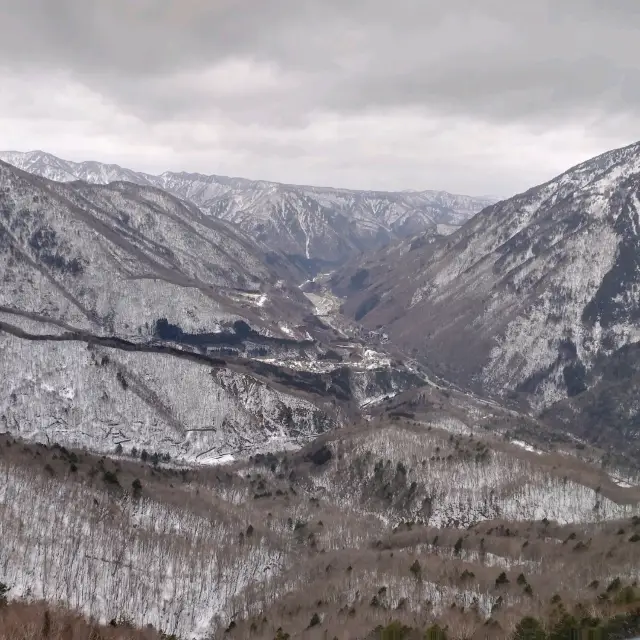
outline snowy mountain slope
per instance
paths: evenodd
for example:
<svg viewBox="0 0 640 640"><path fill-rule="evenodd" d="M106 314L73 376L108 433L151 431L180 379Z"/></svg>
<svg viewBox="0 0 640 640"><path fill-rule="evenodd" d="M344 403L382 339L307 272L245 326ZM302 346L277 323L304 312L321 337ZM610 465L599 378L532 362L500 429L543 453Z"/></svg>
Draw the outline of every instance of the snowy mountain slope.
<svg viewBox="0 0 640 640"><path fill-rule="evenodd" d="M91 187L82 183L63 184L41 180L0 163L0 196L2 240L5 282L0 303L35 312L50 311L49 315L81 327L115 331L122 334L148 333L154 320L164 318L189 330L216 331L222 322L248 317L259 326L278 331L272 312L276 306L279 322L291 315L297 321L310 307L296 288L285 285L284 274L266 267L266 255L257 245L223 222L202 215L198 209L154 188L140 187L125 183ZM240 303L243 294L248 299Z"/></svg>
<svg viewBox="0 0 640 640"><path fill-rule="evenodd" d="M344 310L371 328L383 328L392 340L420 354L452 380L478 386L486 392L503 394L516 390L526 394L539 409L583 390L588 383L587 375L599 357L608 355L640 338L640 143L597 157L571 169L550 182L488 208L446 239L434 243L403 243L380 253L363 267L355 264L332 277L333 290L348 298Z"/></svg>
<svg viewBox="0 0 640 640"><path fill-rule="evenodd" d="M4 372L9 382L0 396L2 429L27 439L111 453L117 445L152 451L178 459L207 463L225 456L246 455L254 451L303 442L327 429L337 427L341 419L340 411L331 405L330 394L312 396L308 399L292 390L282 391L243 368L213 366L213 362L197 362L158 352L139 352L105 348L80 341L25 340L5 331L0 337L0 350Z"/></svg>
<svg viewBox="0 0 640 640"><path fill-rule="evenodd" d="M208 214L236 224L253 238L263 242L269 247L295 257L312 272L325 265L340 263L357 253L381 246L396 238L403 238L441 224L441 232L450 231L495 200L489 198L455 195L439 191L383 192L310 187L198 174L167 172L157 176L132 171L121 167L93 162L73 163L40 151L22 152L0 152L0 159L29 172L57 181L81 180L101 184L116 181L127 181L146 186L155 186L194 203Z"/></svg>
<svg viewBox="0 0 640 640"><path fill-rule="evenodd" d="M123 183L105 185L51 182L0 163L0 353L3 371L11 381L0 393L1 421L6 429L26 438L109 452L118 444L161 451L182 459L204 461L269 448L300 444L325 430L339 426L373 398L423 383L422 377L384 356L351 341L338 352L329 348L333 340L345 338L316 317L314 307L298 287L287 284L289 264L285 258L278 261L228 223L205 216L194 206L156 188Z"/></svg>

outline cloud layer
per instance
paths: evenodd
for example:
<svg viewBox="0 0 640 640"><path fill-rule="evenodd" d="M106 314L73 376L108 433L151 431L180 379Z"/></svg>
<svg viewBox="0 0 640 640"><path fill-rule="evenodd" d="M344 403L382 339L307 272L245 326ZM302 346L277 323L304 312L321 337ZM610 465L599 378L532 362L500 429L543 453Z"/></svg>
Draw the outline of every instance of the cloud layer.
<svg viewBox="0 0 640 640"><path fill-rule="evenodd" d="M184 169L287 181L386 189L441 188L459 192L509 194L525 188L593 154L640 139L640 6L636 0L539 0L533 4L506 0L450 0L446 2L397 0L165 0L0 0L0 147L21 149L40 148L71 158L113 161L144 170Z"/></svg>

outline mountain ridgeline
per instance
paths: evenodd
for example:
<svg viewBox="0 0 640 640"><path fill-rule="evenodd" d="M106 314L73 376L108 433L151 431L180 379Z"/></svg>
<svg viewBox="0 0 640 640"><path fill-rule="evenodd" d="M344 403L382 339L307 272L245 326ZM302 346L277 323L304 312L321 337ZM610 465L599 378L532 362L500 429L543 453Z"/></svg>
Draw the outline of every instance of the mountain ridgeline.
<svg viewBox="0 0 640 640"><path fill-rule="evenodd" d="M183 172L166 172L160 175L152 175L98 162L70 162L40 151L25 152L0 152L0 159L29 172L57 181L66 182L80 180L95 184L124 181L144 186L160 188L180 198L194 203L206 214L232 223L265 246L288 256L310 275L331 268L362 252L380 247L396 239L410 236L428 229L444 234L449 233L474 214L492 202L491 198L456 195L441 191L385 192L312 187Z"/></svg>

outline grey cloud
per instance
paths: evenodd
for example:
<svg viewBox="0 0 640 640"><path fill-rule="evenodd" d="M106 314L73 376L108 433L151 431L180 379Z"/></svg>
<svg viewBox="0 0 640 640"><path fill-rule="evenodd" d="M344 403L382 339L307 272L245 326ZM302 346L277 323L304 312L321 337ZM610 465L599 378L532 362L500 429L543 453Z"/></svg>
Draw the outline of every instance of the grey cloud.
<svg viewBox="0 0 640 640"><path fill-rule="evenodd" d="M631 0L252 0L0 0L0 147L41 148L77 159L103 159L147 170L184 169L287 181L376 188L439 188L472 193L495 192L505 195L551 177L571 164L609 148L631 142L640 129L640 2Z"/></svg>
<svg viewBox="0 0 640 640"><path fill-rule="evenodd" d="M597 111L636 112L640 107L640 86L637 62L640 57L640 9L636 0L540 0L526 3L512 0L456 0L442 1L384 0L139 0L0 0L0 58L15 68L37 65L68 70L83 82L139 116L159 120L194 116L215 117L216 109L241 121L283 126L304 126L314 109L351 113L370 108L412 107L497 121L550 119ZM237 58L251 59L258 65L273 65L280 81L236 95L218 91L198 78L198 73Z"/></svg>

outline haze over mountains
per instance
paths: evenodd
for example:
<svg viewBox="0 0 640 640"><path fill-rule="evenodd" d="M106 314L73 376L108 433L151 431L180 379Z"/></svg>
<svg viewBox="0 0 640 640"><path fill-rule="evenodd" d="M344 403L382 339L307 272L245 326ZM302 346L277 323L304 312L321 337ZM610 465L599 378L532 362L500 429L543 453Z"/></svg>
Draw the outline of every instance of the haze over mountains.
<svg viewBox="0 0 640 640"><path fill-rule="evenodd" d="M449 233L496 199L452 194L442 191L381 192L313 187L181 172L166 172L160 175L152 175L98 162L70 162L41 151L20 152L0 151L0 159L29 172L57 181L81 180L94 184L104 184L115 181L126 181L145 186L157 187L196 204L203 212L237 225L254 239L289 256L312 273L340 264L354 255L382 246L395 239L411 236L427 229L440 234Z"/></svg>

